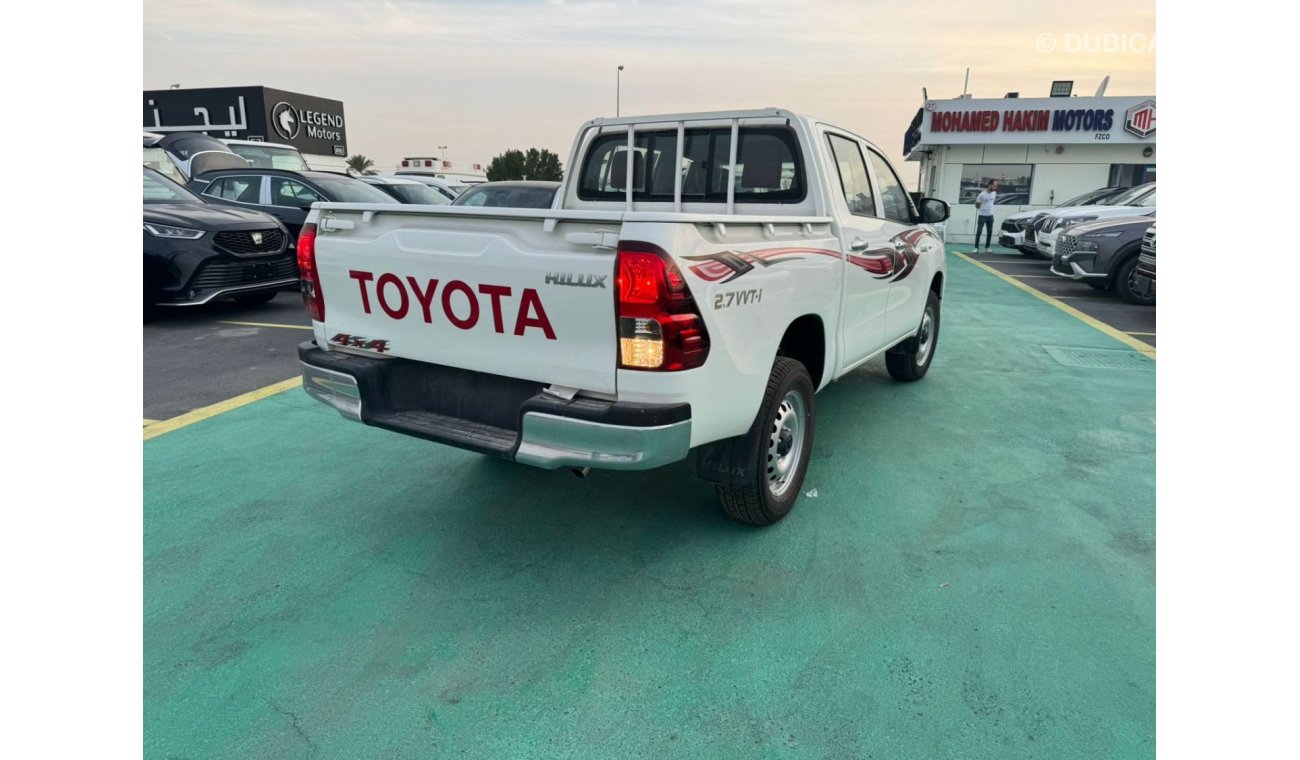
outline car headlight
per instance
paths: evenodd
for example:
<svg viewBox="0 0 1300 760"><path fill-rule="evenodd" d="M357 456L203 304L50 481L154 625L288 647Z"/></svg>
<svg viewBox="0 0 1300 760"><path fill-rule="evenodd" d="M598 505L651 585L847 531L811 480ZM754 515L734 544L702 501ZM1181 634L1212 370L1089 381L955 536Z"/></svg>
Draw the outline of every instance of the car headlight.
<svg viewBox="0 0 1300 760"><path fill-rule="evenodd" d="M152 223L143 223L143 229L155 237L173 239L183 239L192 240L200 238L206 233L201 230L197 230L186 228Z"/></svg>
<svg viewBox="0 0 1300 760"><path fill-rule="evenodd" d="M1097 216L1088 216L1086 217L1076 217L1072 218L1068 217L1062 220L1060 224L1060 228L1064 229L1081 223L1095 220Z"/></svg>
<svg viewBox="0 0 1300 760"><path fill-rule="evenodd" d="M1075 253L1095 253L1098 249L1098 242L1087 240L1078 241L1074 250Z"/></svg>

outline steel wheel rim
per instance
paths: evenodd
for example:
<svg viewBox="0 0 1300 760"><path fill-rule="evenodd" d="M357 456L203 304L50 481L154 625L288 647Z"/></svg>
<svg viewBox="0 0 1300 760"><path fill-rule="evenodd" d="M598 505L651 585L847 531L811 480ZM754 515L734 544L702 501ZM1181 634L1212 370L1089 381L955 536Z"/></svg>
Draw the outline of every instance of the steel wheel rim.
<svg viewBox="0 0 1300 760"><path fill-rule="evenodd" d="M775 496L780 497L787 493L794 481L804 449L804 430L807 420L805 400L802 395L792 389L783 398L769 427L769 442L766 465L767 484L770 492Z"/></svg>
<svg viewBox="0 0 1300 760"><path fill-rule="evenodd" d="M931 309L927 308L924 313L920 328L918 332L918 349L915 356L917 366L923 366L927 362L933 348L935 336L933 314Z"/></svg>

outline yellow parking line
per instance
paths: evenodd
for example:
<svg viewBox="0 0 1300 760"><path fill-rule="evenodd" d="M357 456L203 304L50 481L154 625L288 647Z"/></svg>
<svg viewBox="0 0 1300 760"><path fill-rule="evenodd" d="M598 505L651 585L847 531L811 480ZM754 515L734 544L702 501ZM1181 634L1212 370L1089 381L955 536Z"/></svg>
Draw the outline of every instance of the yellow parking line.
<svg viewBox="0 0 1300 760"><path fill-rule="evenodd" d="M1074 317L1114 339L1155 360L1157 352L1155 348L1084 313L1065 303L1058 298L1043 293L1022 282L960 252L953 251L954 255L999 278Z"/></svg>
<svg viewBox="0 0 1300 760"><path fill-rule="evenodd" d="M158 420L146 419L143 420L143 426L146 427L156 424L160 421Z"/></svg>
<svg viewBox="0 0 1300 760"><path fill-rule="evenodd" d="M306 330L313 330L311 326L292 325L269 323L234 321L218 321L222 324L226 324L243 326L262 327Z"/></svg>
<svg viewBox="0 0 1300 760"><path fill-rule="evenodd" d="M271 385L162 421L146 426L143 433L144 441L246 405L293 388L301 386L302 378L299 376Z"/></svg>
<svg viewBox="0 0 1300 760"><path fill-rule="evenodd" d="M1129 331L1128 334L1131 335L1152 336L1156 336L1156 333L1152 332L1141 332Z"/></svg>

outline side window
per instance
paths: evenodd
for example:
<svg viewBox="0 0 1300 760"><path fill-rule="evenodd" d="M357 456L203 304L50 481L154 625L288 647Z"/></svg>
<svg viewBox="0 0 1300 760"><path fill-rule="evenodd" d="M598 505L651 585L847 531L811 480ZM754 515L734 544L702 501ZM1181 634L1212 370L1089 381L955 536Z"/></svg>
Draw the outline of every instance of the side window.
<svg viewBox="0 0 1300 760"><path fill-rule="evenodd" d="M221 177L211 182L202 194L241 203L256 204L260 203L260 193L261 177Z"/></svg>
<svg viewBox="0 0 1300 760"><path fill-rule="evenodd" d="M299 207L316 202L321 202L326 200L314 191L301 183L293 180L281 177L271 177L271 204L276 206Z"/></svg>
<svg viewBox="0 0 1300 760"><path fill-rule="evenodd" d="M905 187L894 172L892 168L883 158L873 151L869 151L870 156L877 179L880 184L884 217L890 220L905 224L913 224L914 220Z"/></svg>
<svg viewBox="0 0 1300 760"><path fill-rule="evenodd" d="M835 134L828 134L830 148L838 168L842 189L851 214L876 217L874 200L865 164L859 147L856 142Z"/></svg>

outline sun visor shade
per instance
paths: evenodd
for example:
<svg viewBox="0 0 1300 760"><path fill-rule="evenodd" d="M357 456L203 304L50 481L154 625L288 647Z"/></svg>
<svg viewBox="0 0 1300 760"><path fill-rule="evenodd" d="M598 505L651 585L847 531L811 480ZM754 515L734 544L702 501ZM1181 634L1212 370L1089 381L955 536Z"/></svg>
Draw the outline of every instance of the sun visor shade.
<svg viewBox="0 0 1300 760"><path fill-rule="evenodd" d="M190 165L191 176L196 176L206 172L224 169L245 169L250 165L242 158L231 152L210 151L195 154Z"/></svg>

